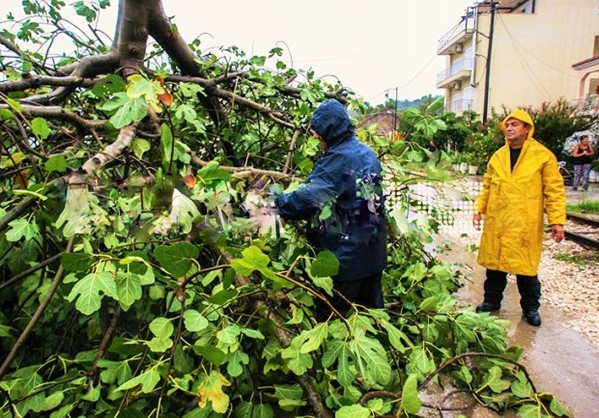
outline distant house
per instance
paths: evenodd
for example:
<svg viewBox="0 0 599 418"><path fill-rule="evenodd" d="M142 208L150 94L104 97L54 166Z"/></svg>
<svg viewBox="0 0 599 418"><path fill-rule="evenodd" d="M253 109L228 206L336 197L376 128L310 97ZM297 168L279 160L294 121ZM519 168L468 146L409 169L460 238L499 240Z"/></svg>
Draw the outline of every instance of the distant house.
<svg viewBox="0 0 599 418"><path fill-rule="evenodd" d="M599 116L599 37L596 37L596 41L593 56L572 65L572 67L579 75L579 83L578 96L575 102L576 106L581 110L587 112L594 112L595 115Z"/></svg>
<svg viewBox="0 0 599 418"><path fill-rule="evenodd" d="M357 128L367 128L373 125L376 125L375 135L387 138L393 138L393 132L395 127L396 131L399 127L399 120L395 118L393 112L388 110L384 110L374 114L368 115L357 124Z"/></svg>
<svg viewBox="0 0 599 418"><path fill-rule="evenodd" d="M460 113L466 110L474 110L485 119L493 108L499 110L504 106L510 110L518 106L538 106L545 102L554 102L561 98L578 103L589 95L595 94L598 76L599 36L599 4L597 0L485 0L476 3L467 9L460 22L439 40L437 54L447 56L447 68L437 76L437 88L445 89L445 110ZM588 58L593 56L594 71L581 72Z"/></svg>

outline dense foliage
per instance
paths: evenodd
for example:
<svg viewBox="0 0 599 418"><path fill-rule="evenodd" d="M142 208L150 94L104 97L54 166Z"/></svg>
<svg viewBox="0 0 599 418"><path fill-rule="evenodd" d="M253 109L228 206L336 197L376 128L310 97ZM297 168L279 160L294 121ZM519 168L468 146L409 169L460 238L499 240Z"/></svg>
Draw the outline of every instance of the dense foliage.
<svg viewBox="0 0 599 418"><path fill-rule="evenodd" d="M0 27L2 78L0 82L0 353L0 408L3 416L26 417L271 417L281 414L329 417L413 416L428 407L440 411L452 407L451 398L460 393L500 413L517 409L522 417L568 415L553 395L538 393L518 361L521 349L506 346L506 322L457 306L452 293L458 285L459 272L427 255L424 245L431 241L430 226L424 218L406 216L414 202L408 186L423 179L442 180L445 176L433 160L423 164L423 150L411 143L372 137L371 144L384 161L388 179L389 218L394 228L385 278L386 310L365 310L358 306L346 316L336 315L324 324L313 321L313 299L330 293L338 261L329 253L316 251L304 241L304 223L290 223L273 229L265 228L259 205L249 198L296 186L311 167L319 149L305 128L318 102L329 96L359 106L340 84L327 84L308 71L288 67L281 58L283 51L276 47L263 56L249 56L233 47L214 53L203 53L200 42L184 43L156 0L121 0L116 43L109 45L99 30L85 35L66 30L64 2L23 0L26 18ZM90 3L73 2L78 14L92 23L108 0ZM430 132L441 125L432 115L414 112L418 132ZM54 36L72 36L73 54L54 54ZM450 388L433 401L423 402L421 394L435 387ZM146 52L148 34L157 42ZM415 177L412 170L419 170L426 177Z"/></svg>
<svg viewBox="0 0 599 418"><path fill-rule="evenodd" d="M504 145L505 140L499 124L513 109L502 108L501 112L493 111L491 117L484 125L479 119L477 113L469 111L459 116L450 112L437 116L443 123L445 127L432 133L432 139L438 147L449 152L454 163L465 163L478 166L478 174L483 174L486 169L486 165L495 151ZM535 132L534 137L554 153L559 160L569 160L563 152L564 143L573 133L586 130L591 128L593 120L591 115L578 112L575 107L571 106L565 100L561 99L554 103L544 103L538 107L526 107L525 110L532 116L535 123ZM401 129L405 131L411 129L410 118L401 118ZM425 144L426 138L415 138L419 143Z"/></svg>

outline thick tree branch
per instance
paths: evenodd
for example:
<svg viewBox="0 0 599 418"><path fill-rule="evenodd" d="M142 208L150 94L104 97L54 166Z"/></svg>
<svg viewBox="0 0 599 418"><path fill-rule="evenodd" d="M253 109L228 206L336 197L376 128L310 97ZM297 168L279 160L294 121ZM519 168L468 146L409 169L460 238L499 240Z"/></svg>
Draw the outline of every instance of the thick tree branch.
<svg viewBox="0 0 599 418"><path fill-rule="evenodd" d="M140 72L144 66L144 61L149 32L148 27L149 18L152 8L158 7L158 0L133 0L125 1L121 0L119 3L119 13L118 17L114 43L112 49L118 58L119 68L125 77L132 74Z"/></svg>
<svg viewBox="0 0 599 418"><path fill-rule="evenodd" d="M102 128L106 127L108 121L104 120L93 120L84 118L71 111L58 106L45 106L25 105L21 105L21 112L23 115L35 117L51 118L66 121L71 123L80 130L87 131L94 129ZM4 104L0 104L0 109L12 109L12 107Z"/></svg>
<svg viewBox="0 0 599 418"><path fill-rule="evenodd" d="M105 54L82 58L69 76L83 79L94 77L101 74L111 73L118 66L118 54L116 50L112 50ZM64 100L70 93L74 91L77 86L69 85L60 87L48 94L32 96L22 100L22 102L42 104L51 104L58 103Z"/></svg>
<svg viewBox="0 0 599 418"><path fill-rule="evenodd" d="M122 154L123 150L127 148L135 137L137 130L135 125L123 127L116 140L101 151L96 154L85 163L83 165L81 169L83 172L91 176L95 175L98 170Z"/></svg>
<svg viewBox="0 0 599 418"><path fill-rule="evenodd" d="M26 55L16 44L12 43L9 39L5 37L0 34L0 44L4 45L7 48L12 51L16 54L20 56Z"/></svg>
<svg viewBox="0 0 599 418"><path fill-rule="evenodd" d="M150 34L173 60L185 75L198 76L204 76L199 65L196 61L196 56L173 26L165 13L160 0L153 0L151 1L146 1L146 6L150 11L150 18L148 28ZM208 113L210 118L215 124L217 129L227 125L229 122L225 109L213 92L214 85L205 86L208 96L199 95L198 98ZM226 154L230 156L234 155L233 149L232 145L227 142L223 141L222 145Z"/></svg>
<svg viewBox="0 0 599 418"><path fill-rule="evenodd" d="M100 79L94 79L71 76L42 76L34 74L26 73L19 80L0 82L0 92L8 92L21 91L26 89L37 88L41 86L68 86L76 88L77 87L93 87Z"/></svg>

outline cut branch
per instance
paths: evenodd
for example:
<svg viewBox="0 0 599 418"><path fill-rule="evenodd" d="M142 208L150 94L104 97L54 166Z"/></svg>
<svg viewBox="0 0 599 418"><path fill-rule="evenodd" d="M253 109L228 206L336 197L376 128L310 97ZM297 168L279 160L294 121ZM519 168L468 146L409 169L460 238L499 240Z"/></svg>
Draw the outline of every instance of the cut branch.
<svg viewBox="0 0 599 418"><path fill-rule="evenodd" d="M292 175L277 171L258 169L251 167L241 167L223 166L219 166L220 169L234 173L233 176L236 178L246 178L255 177L259 175L270 177L274 179L288 179L292 180L297 178ZM192 156L192 162L197 165L203 167L207 166L210 162L201 159L195 152Z"/></svg>
<svg viewBox="0 0 599 418"><path fill-rule="evenodd" d="M102 79L85 78L73 76L42 76L28 73L23 75L21 79L12 81L0 82L0 92L8 92L21 91L26 89L37 88L41 86L65 86L78 87L82 86L88 88L92 87Z"/></svg>
<svg viewBox="0 0 599 418"><path fill-rule="evenodd" d="M135 137L137 129L135 124L134 126L127 126L122 128L116 140L111 144L88 160L81 168L87 175L94 175L99 169L115 159L122 154L123 150L127 148Z"/></svg>

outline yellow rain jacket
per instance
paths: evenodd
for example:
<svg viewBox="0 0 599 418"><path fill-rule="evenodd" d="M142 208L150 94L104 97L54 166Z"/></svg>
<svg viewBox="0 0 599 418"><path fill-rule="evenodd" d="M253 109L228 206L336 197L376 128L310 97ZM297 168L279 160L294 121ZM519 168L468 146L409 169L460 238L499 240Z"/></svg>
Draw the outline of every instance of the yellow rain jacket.
<svg viewBox="0 0 599 418"><path fill-rule="evenodd" d="M515 118L532 126L513 171L510 168L510 151L508 142L491 156L483 182L483 187L475 203L475 210L485 215L483 232L477 262L488 269L529 276L536 275L541 256L544 231L543 223L545 211L549 225L564 225L566 218L564 182L558 168L557 160L553 153L533 138L534 126L532 119L527 112L517 109L501 122L500 127L505 133L505 122L510 118Z"/></svg>

